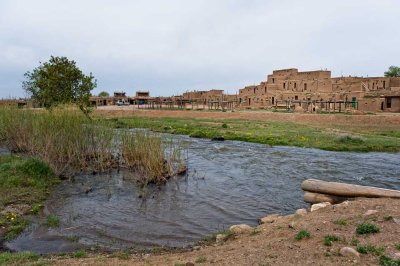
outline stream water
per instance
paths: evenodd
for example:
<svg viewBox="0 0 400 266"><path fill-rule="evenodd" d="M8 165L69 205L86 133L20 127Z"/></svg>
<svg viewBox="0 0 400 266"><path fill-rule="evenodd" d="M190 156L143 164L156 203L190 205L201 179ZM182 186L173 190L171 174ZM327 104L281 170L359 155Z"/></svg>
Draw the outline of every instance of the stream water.
<svg viewBox="0 0 400 266"><path fill-rule="evenodd" d="M232 141L216 142L204 139L195 139L184 136L172 136L177 140L187 143L189 175L172 178L165 186L149 186L146 197L139 198L140 190L132 180L129 173L123 171L97 175L81 175L76 177L74 181L64 181L46 203L45 213L53 213L60 218L60 227L52 229L42 226L43 220L37 219L29 229L15 240L5 244L9 248L15 250L32 250L40 253L63 252L74 250L83 246L98 246L111 249L125 249L135 247L151 247L155 246L184 247L191 245L203 237L234 224L243 223L255 225L262 216L274 213L286 214L305 206L300 185L304 179L313 178L331 181L336 181L394 189L400 189L400 154L380 153L359 153L333 152L293 147L269 147L264 145ZM87 188L92 188L91 192L87 193Z"/></svg>

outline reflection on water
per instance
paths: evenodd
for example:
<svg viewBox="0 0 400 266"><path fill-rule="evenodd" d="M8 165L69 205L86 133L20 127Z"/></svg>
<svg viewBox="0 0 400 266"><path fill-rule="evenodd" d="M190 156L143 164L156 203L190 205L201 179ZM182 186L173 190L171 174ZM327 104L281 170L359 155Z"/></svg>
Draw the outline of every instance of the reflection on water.
<svg viewBox="0 0 400 266"><path fill-rule="evenodd" d="M61 228L46 230L41 226L23 235L8 245L12 250L32 249L38 252L52 252L71 249L81 245L98 245L102 247L114 248L147 247L157 245L163 245L171 247L182 247L192 244L203 237L233 224L244 223L255 225L258 218L273 213L288 213L305 206L300 185L304 179L313 178L395 189L400 189L400 154L376 153L354 153L332 152L291 147L270 147L263 145L233 141L215 142L203 139L193 139L183 136L173 136L178 140L188 143L188 166L190 171L188 175L171 179L165 186L150 186L146 198L139 198L140 191L132 181L129 173L123 171L110 174L77 176L74 182L64 182L47 202L46 207L49 212L54 213L61 218ZM72 244L50 242L60 240L59 236L68 237L79 236L79 242ZM92 188L92 192L86 193L87 188Z"/></svg>

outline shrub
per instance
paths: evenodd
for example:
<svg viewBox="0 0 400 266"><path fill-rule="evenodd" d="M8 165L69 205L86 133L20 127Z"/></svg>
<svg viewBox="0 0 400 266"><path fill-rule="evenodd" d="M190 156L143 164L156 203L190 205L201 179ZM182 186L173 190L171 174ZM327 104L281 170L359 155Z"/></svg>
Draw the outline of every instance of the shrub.
<svg viewBox="0 0 400 266"><path fill-rule="evenodd" d="M332 246L332 244L334 241L338 241L341 239L337 236L333 235L326 235L324 238L324 245L328 246Z"/></svg>
<svg viewBox="0 0 400 266"><path fill-rule="evenodd" d="M383 255L384 251L384 248L382 247L377 247L373 245L358 245L357 247L357 251L362 254L373 254L377 256Z"/></svg>
<svg viewBox="0 0 400 266"><path fill-rule="evenodd" d="M381 255L379 259L379 264L382 266L400 266L400 259L396 260L393 259L384 255Z"/></svg>
<svg viewBox="0 0 400 266"><path fill-rule="evenodd" d="M339 219L335 221L332 223L339 225L343 225L345 226L350 224L350 221L349 221L345 219Z"/></svg>
<svg viewBox="0 0 400 266"><path fill-rule="evenodd" d="M377 225L368 223L361 223L363 224L358 224L356 230L357 234L361 234L359 235L365 234L369 234L378 233L379 231L379 229Z"/></svg>
<svg viewBox="0 0 400 266"><path fill-rule="evenodd" d="M204 256L199 256L195 261L195 263L205 263L207 260L208 259Z"/></svg>
<svg viewBox="0 0 400 266"><path fill-rule="evenodd" d="M301 240L305 238L309 238L311 236L309 232L308 231L303 229L304 230L301 230L296 234L295 239L297 240Z"/></svg>

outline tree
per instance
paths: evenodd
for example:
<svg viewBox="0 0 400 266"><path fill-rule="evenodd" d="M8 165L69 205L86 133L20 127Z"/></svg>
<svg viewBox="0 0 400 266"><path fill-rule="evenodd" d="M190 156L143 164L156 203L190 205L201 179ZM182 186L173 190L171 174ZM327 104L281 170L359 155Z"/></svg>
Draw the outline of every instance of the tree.
<svg viewBox="0 0 400 266"><path fill-rule="evenodd" d="M105 91L103 91L99 93L98 96L99 97L109 97L109 93Z"/></svg>
<svg viewBox="0 0 400 266"><path fill-rule="evenodd" d="M385 77L400 77L400 67L396 66L390 66L388 70L384 73Z"/></svg>
<svg viewBox="0 0 400 266"><path fill-rule="evenodd" d="M91 110L89 109L90 103L89 98L91 94L90 93L97 85L94 77L91 72L88 76L84 75L80 69L76 66L76 62L68 60L66 57L57 57L51 56L50 60L44 63L38 62L41 64L31 72L29 71L24 74L26 79L23 83L23 89L35 100L43 107L50 109L60 104L67 104L71 103L76 104L87 116Z"/></svg>

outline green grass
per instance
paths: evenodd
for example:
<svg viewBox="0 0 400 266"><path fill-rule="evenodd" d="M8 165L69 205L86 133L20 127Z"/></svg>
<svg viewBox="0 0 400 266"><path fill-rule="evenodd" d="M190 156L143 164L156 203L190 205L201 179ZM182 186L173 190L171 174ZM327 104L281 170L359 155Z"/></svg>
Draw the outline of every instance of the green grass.
<svg viewBox="0 0 400 266"><path fill-rule="evenodd" d="M39 256L35 253L31 252L18 252L14 253L6 252L2 252L4 253L0 253L0 265L18 265L35 262L39 260Z"/></svg>
<svg viewBox="0 0 400 266"><path fill-rule="evenodd" d="M332 125L342 132L347 132L339 134L334 132L331 128L327 128L314 126L308 126L292 122L263 121L239 119L208 119L178 118L155 118L135 116L127 118L113 118L108 120L114 127L125 128L147 128L157 132L188 135L192 137L212 139L218 137L222 137L227 140L235 140L272 145L294 146L336 151L355 151L359 152L378 151L386 151L393 152L400 151L399 132L391 130L379 129L370 130L364 129L344 127Z"/></svg>
<svg viewBox="0 0 400 266"><path fill-rule="evenodd" d="M204 256L198 256L200 257L196 258L195 263L203 263L207 262L207 258Z"/></svg>
<svg viewBox="0 0 400 266"><path fill-rule="evenodd" d="M308 231L303 229L304 230L301 230L296 234L295 239L299 241L300 240L301 240L305 238L310 238L311 236L311 235Z"/></svg>
<svg viewBox="0 0 400 266"><path fill-rule="evenodd" d="M81 249L82 250L79 250L74 253L73 252L73 257L76 258L82 258L87 257L87 254L85 250Z"/></svg>
<svg viewBox="0 0 400 266"><path fill-rule="evenodd" d="M345 219L337 219L339 220L335 220L333 223L337 225L341 225L345 226L350 224L350 221L349 221Z"/></svg>
<svg viewBox="0 0 400 266"><path fill-rule="evenodd" d="M47 216L46 220L45 225L52 228L59 227L60 223L60 221L59 217L53 214L51 214Z"/></svg>
<svg viewBox="0 0 400 266"><path fill-rule="evenodd" d="M374 224L368 223L361 223L363 224L358 224L356 229L356 233L360 235L368 234L372 234L377 233L380 231L378 226Z"/></svg>
<svg viewBox="0 0 400 266"><path fill-rule="evenodd" d="M384 254L385 249L382 247L377 247L373 245L358 245L357 247L357 251L362 254L372 254L378 256L380 256Z"/></svg>
<svg viewBox="0 0 400 266"><path fill-rule="evenodd" d="M36 159L25 157L10 155L0 156L0 210L3 210L7 205L12 204L16 205L21 204L26 204L31 206L30 212L34 214L38 212L43 207L42 203L47 197L54 186L59 183L52 170L44 163ZM15 238L24 231L26 227L30 224L24 217L12 212L0 214L0 225L6 228L5 235L0 236L0 239L11 240Z"/></svg>
<svg viewBox="0 0 400 266"><path fill-rule="evenodd" d="M338 236L334 235L326 235L324 238L324 245L327 246L332 246L333 242L338 241L341 239Z"/></svg>
<svg viewBox="0 0 400 266"><path fill-rule="evenodd" d="M393 259L387 256L383 255L381 256L380 256L379 260L379 264L382 266L400 266L400 259L396 260Z"/></svg>

